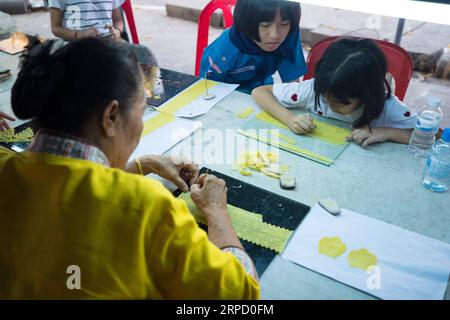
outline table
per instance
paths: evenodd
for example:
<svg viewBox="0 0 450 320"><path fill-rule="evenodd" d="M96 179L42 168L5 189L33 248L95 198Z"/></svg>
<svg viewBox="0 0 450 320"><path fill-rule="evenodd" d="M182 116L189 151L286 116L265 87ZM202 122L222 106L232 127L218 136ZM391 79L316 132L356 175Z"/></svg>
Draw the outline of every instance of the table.
<svg viewBox="0 0 450 320"><path fill-rule="evenodd" d="M328 167L281 150L280 155L282 163L291 166L290 173L296 176L297 188L293 191L285 191L280 188L277 180L256 174L250 177L245 177L232 169L230 164L219 164L199 162L201 165L308 205L313 206L318 199L332 197L343 207L360 213L445 242L450 244L450 193L439 194L430 192L423 187L420 182L424 166L424 160L413 159L409 154L406 145L383 143L364 149L352 143L337 160L334 164ZM277 256L272 262L261 278L262 298L267 299L371 299L372 297L300 266L296 265ZM208 128L224 132L228 129L239 129L243 122L234 115L237 112L253 104L251 96L238 92L234 92L218 104L207 114L199 118L203 123L203 132L207 134ZM194 148L194 139L188 138L174 148ZM446 299L450 299L450 285L446 294ZM215 142L203 144L204 149Z"/></svg>

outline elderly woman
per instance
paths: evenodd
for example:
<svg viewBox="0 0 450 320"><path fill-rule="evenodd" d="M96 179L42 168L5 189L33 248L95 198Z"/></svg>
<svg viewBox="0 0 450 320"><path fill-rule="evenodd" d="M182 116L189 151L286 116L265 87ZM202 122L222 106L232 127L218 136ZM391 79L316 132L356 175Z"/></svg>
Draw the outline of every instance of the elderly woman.
<svg viewBox="0 0 450 320"><path fill-rule="evenodd" d="M226 187L224 182L211 175L198 177L198 168L193 165L173 162L165 157L145 157L127 164L128 158L138 143L143 126L144 99L143 76L135 57L127 45L103 39L90 38L78 40L58 49L55 40L36 45L24 56L20 73L12 91L12 108L19 119L36 118L42 128L27 151L20 153L0 152L0 299L70 298L143 299L254 299L259 297L259 286L254 265L235 234L226 210ZM158 182L139 175L142 170L145 175L152 172L174 181L183 189L190 187L191 196L208 220L208 234L199 228L183 201L176 199Z"/></svg>

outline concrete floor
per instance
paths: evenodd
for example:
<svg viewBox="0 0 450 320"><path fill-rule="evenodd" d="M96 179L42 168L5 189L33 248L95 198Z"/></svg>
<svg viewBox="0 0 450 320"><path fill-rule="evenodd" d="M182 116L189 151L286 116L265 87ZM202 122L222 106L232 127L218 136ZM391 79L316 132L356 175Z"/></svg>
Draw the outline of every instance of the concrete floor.
<svg viewBox="0 0 450 320"><path fill-rule="evenodd" d="M197 27L196 23L166 16L165 4L171 0L133 0L135 17L141 43L150 47L158 59L160 66L190 74L194 73ZM301 24L302 29L313 32L319 30L328 30L331 34L342 33L362 28L357 34L362 35L367 32L374 32L363 28L367 16L363 14L308 5L304 5ZM431 52L435 51L450 43L450 26L431 24L425 24L413 21L407 21L402 45L414 51ZM426 95L438 95L443 101L445 114L442 127L450 127L450 81L432 78L424 80L423 76L416 74L411 81L405 100L408 105L414 109L419 108L426 100ZM35 12L34 13L14 16L19 30L31 33L37 33L45 37L52 37L49 22L49 12ZM383 17L381 21L380 38L392 38L395 27L395 19ZM210 28L210 40L215 39L223 30L215 28ZM206 2L203 0L197 0L193 2ZM193 1L185 1L189 3Z"/></svg>

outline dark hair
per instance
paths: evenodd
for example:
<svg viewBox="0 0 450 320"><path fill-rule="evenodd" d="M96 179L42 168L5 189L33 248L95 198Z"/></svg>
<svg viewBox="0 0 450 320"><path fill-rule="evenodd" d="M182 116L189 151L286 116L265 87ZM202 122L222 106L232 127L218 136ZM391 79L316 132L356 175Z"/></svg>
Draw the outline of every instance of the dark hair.
<svg viewBox="0 0 450 320"><path fill-rule="evenodd" d="M92 38L86 38L61 46L61 40L49 40L43 43L33 43L27 53L22 56L21 69L12 89L11 103L14 112L18 118L23 119L36 118L40 127L51 129L70 134L80 134L90 118L94 116L101 116L106 106L113 100L118 100L121 112L126 112L135 101L137 92L142 83L142 78L136 58L129 45L106 39Z"/></svg>
<svg viewBox="0 0 450 320"><path fill-rule="evenodd" d="M300 5L299 3L283 0L238 0L234 12L234 24L237 30L252 39L258 42L261 41L259 34L259 24L263 22L270 22L274 20L279 9L283 20L289 20L291 23L290 33L296 32L299 28L300 16L301 16Z"/></svg>
<svg viewBox="0 0 450 320"><path fill-rule="evenodd" d="M315 78L314 83L315 101L316 109L320 104L320 96L326 97L330 96L339 103L348 104L350 98L359 98L364 107L364 111L360 119L355 122L354 127L359 128L369 124L370 127L370 122L380 116L384 108L385 102L391 95L391 87L386 79L387 69L387 61L382 51L374 41L369 39L355 38L341 38L331 45L325 52L315 67Z"/></svg>

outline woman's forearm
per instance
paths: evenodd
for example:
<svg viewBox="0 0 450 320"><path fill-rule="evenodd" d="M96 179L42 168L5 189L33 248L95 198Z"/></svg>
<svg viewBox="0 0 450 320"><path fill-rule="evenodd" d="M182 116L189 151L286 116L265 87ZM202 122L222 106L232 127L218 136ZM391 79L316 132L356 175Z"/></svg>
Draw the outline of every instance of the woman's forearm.
<svg viewBox="0 0 450 320"><path fill-rule="evenodd" d="M222 209L217 209L207 209L207 213L206 211L205 214L208 224L208 236L211 242L219 248L232 247L236 247L242 249L244 249L234 230L231 223L231 220L227 212Z"/></svg>

